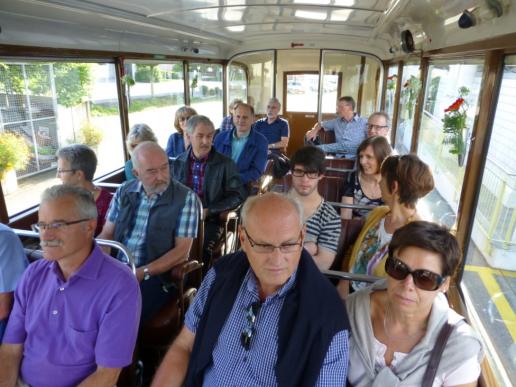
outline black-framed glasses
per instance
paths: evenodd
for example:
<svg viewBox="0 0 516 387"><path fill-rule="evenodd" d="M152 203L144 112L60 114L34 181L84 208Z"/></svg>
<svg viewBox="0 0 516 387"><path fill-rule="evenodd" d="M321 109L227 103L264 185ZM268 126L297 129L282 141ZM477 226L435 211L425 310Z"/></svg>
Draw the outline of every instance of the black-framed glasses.
<svg viewBox="0 0 516 387"><path fill-rule="evenodd" d="M369 124L367 125L368 129L372 130L373 129L377 129L375 130L386 128L389 126L385 125L381 125Z"/></svg>
<svg viewBox="0 0 516 387"><path fill-rule="evenodd" d="M253 302L246 310L246 318L248 325L241 333L241 343L245 350L249 350L252 338L256 333L255 323L256 323L257 316L261 307L261 302Z"/></svg>
<svg viewBox="0 0 516 387"><path fill-rule="evenodd" d="M307 177L311 179L315 179L319 177L320 175L319 171L306 171L302 169L298 169L296 168L292 170L292 175L296 177L302 177L306 175Z"/></svg>
<svg viewBox="0 0 516 387"><path fill-rule="evenodd" d="M256 253L271 253L277 248L283 253L292 253L298 251L302 244L303 244L301 231L300 230L299 239L295 242L289 243L285 243L279 246L275 246L270 244L261 244L254 241L249 235L246 229L243 228L246 236L251 246Z"/></svg>
<svg viewBox="0 0 516 387"><path fill-rule="evenodd" d="M436 291L446 278L429 270L419 269L413 271L403 262L397 258L390 256L386 259L385 270L388 275L397 280L404 280L409 274L412 275L413 281L416 287L423 290L430 291Z"/></svg>
<svg viewBox="0 0 516 387"><path fill-rule="evenodd" d="M73 169L67 169L69 170L61 169L57 169L56 174L59 175L65 173L73 173L77 170Z"/></svg>
<svg viewBox="0 0 516 387"><path fill-rule="evenodd" d="M31 226L33 230L37 232L41 232L41 230L57 230L65 227L71 225L76 224L90 220L90 218L83 218L85 219L81 219L74 221L60 221L49 223L40 222L36 223Z"/></svg>

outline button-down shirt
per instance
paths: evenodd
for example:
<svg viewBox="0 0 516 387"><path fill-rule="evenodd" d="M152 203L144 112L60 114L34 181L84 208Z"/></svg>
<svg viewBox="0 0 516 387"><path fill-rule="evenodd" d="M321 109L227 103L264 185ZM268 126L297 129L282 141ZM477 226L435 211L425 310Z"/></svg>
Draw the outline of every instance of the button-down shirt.
<svg viewBox="0 0 516 387"><path fill-rule="evenodd" d="M273 386L277 385L275 370L277 359L277 344L279 320L285 297L295 284L296 278L296 273L276 292L265 299L262 303L254 324L255 332L251 339L249 350L245 349L241 343L241 335L243 330L249 327L249 323L246 317L247 310L251 304L260 301L257 280L250 268L244 279L231 311L221 332L213 353L213 362L204 375L204 386ZM327 353L316 386L344 386L346 377L348 361L348 348L347 331L341 331L334 336ZM188 329L195 333L202 315L209 290L215 279L216 275L215 271L211 269L204 280L194 301L187 313L185 319L185 324Z"/></svg>
<svg viewBox="0 0 516 387"><path fill-rule="evenodd" d="M42 387L56 387L77 385L99 367L120 368L131 363L138 329L141 305L140 291L136 279L127 266L106 255L95 244L93 250L81 267L66 282L63 278L57 262L42 259L29 266L25 272L16 290L14 307L8 323L3 342L13 344L23 344L24 350L21 366L21 376L27 384Z"/></svg>
<svg viewBox="0 0 516 387"><path fill-rule="evenodd" d="M203 188L205 172L206 167L209 153L204 157L200 159L196 158L193 152L190 147L189 156L189 173L187 179L187 186L191 188L202 200L203 198Z"/></svg>
<svg viewBox="0 0 516 387"><path fill-rule="evenodd" d="M361 142L367 138L367 120L355 114L353 118L349 121L339 117L332 120L322 122L322 127L326 130L335 132L336 143L324 144L318 146L322 151L329 153L344 153L346 158L356 158L357 149Z"/></svg>
<svg viewBox="0 0 516 387"><path fill-rule="evenodd" d="M156 203L161 194L149 196L146 194L140 181L138 187L139 197L139 202L133 227L125 233L123 242L133 255L135 260L136 266L139 267L147 263L146 258L146 244L147 226L151 209ZM195 238L197 235L198 221L198 214L197 209L198 205L196 196L191 190L186 194L185 204L176 220L175 236L185 238ZM120 190L117 190L109 209L107 218L110 222L116 223L120 210L121 201L120 194Z"/></svg>
<svg viewBox="0 0 516 387"><path fill-rule="evenodd" d="M238 160L248 140L250 133L250 131L245 134L245 135L239 137L237 136L237 132L236 129L233 133L232 137L231 152L231 156L232 160L236 163L238 163Z"/></svg>
<svg viewBox="0 0 516 387"><path fill-rule="evenodd" d="M234 125L233 122L233 118L231 115L227 115L229 116L224 117L222 121L220 127L220 132L233 129Z"/></svg>

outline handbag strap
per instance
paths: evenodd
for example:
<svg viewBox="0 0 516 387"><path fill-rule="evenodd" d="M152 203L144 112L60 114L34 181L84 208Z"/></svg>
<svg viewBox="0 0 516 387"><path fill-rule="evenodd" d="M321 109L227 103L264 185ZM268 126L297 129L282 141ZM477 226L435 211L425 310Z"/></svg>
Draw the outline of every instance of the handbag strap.
<svg viewBox="0 0 516 387"><path fill-rule="evenodd" d="M432 387L437 371L441 358L443 352L447 342L454 328L465 320L461 319L455 323L449 321L444 324L440 331L433 349L431 353L430 357L425 373L423 377L422 387Z"/></svg>

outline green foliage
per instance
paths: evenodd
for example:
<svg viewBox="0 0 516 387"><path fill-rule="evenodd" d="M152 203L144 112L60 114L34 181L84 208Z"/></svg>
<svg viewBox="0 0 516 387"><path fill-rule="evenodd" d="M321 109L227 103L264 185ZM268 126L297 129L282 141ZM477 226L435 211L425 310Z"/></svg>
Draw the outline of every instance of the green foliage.
<svg viewBox="0 0 516 387"><path fill-rule="evenodd" d="M417 99L419 95L419 92L421 88L421 81L416 76L412 75L408 79L403 86L402 95L405 101L405 104L407 108L409 118L413 118L414 107Z"/></svg>
<svg viewBox="0 0 516 387"><path fill-rule="evenodd" d="M0 63L0 92L7 94L23 94L24 87L24 83L22 69L21 65L8 64L4 63Z"/></svg>
<svg viewBox="0 0 516 387"><path fill-rule="evenodd" d="M156 65L142 64L136 64L135 81L138 82L142 82L147 83L160 82L162 78L161 74L161 70Z"/></svg>
<svg viewBox="0 0 516 387"><path fill-rule="evenodd" d="M54 73L58 104L67 107L72 107L77 105L82 102L84 97L88 95L91 84L91 64L71 63L56 63L54 66Z"/></svg>
<svg viewBox="0 0 516 387"><path fill-rule="evenodd" d="M465 155L466 149L465 132L467 128L467 115L468 105L464 98L470 93L469 88L462 86L458 91L459 96L445 111L444 118L442 119L443 125L443 131L444 135L443 144L450 145L449 153L455 155Z"/></svg>
<svg viewBox="0 0 516 387"><path fill-rule="evenodd" d="M0 178L3 178L3 176L7 171L15 169L22 169L26 166L30 159L30 151L29 147L23 138L12 133L6 132L2 132L0 135Z"/></svg>
<svg viewBox="0 0 516 387"><path fill-rule="evenodd" d="M87 123L80 128L79 135L79 142L83 144L87 145L91 147L95 147L99 145L103 138L103 132L97 128L90 123Z"/></svg>
<svg viewBox="0 0 516 387"><path fill-rule="evenodd" d="M129 113L137 112L142 111L149 108L156 108L169 106L178 104L178 98L175 94L171 96L159 97L140 99L132 99L129 108ZM97 116L105 116L118 114L118 104L95 104L91 103L91 109L92 115Z"/></svg>

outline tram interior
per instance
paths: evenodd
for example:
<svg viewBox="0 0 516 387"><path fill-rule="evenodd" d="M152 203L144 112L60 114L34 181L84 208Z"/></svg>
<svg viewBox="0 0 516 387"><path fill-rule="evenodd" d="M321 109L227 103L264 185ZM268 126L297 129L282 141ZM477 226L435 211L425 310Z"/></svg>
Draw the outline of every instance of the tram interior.
<svg viewBox="0 0 516 387"><path fill-rule="evenodd" d="M281 116L290 122L289 156L303 145L305 134L316 122L334 117L338 97L349 95L357 101L356 112L365 118L375 111L385 111L391 118L390 142L399 154L415 153L431 167L437 187L417 207L429 219L453 229L464 252L462 270L455 276L449 302L470 320L485 342L488 356L482 369L481 386L516 385L516 168L514 112L516 97L516 2L512 0L359 0L215 0L149 1L13 0L0 3L0 135L11 132L22 138L29 148L28 162L4 175L1 183L0 220L14 228L27 231L36 220L41 191L57 182L55 153L60 146L81 142L95 149L99 163L94 181L113 190L124 181L123 166L128 157L124 142L130 126L144 122L152 128L163 148L173 130L173 115L180 106L189 105L210 118L217 126L227 113L229 102L238 97L253 105L258 117L265 115L268 100L273 96L281 100ZM454 153L443 132L444 112L459 96L466 101L464 147ZM149 344L162 334L157 327L145 337ZM351 239L357 234L351 225L345 235Z"/></svg>

